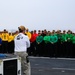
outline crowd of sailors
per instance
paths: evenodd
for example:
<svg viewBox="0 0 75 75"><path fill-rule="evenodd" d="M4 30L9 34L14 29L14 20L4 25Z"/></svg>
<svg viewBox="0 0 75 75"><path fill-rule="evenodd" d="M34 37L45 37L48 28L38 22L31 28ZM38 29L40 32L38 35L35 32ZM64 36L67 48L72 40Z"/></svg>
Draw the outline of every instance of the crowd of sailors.
<svg viewBox="0 0 75 75"><path fill-rule="evenodd" d="M45 57L75 57L75 33L70 30L65 31L67 30L60 31L62 30L59 30L55 31L57 30L47 31L46 29L42 30L37 30L39 31L33 30L34 31L29 31L29 30L28 28L25 32L25 36L26 35L28 36L31 43L30 49L29 47L27 50L27 51L30 57L31 56L38 56L42 57L40 56ZM0 53L14 53L14 39L15 37L18 33L18 31L17 31L13 33L8 32L5 28L3 31L0 31Z"/></svg>

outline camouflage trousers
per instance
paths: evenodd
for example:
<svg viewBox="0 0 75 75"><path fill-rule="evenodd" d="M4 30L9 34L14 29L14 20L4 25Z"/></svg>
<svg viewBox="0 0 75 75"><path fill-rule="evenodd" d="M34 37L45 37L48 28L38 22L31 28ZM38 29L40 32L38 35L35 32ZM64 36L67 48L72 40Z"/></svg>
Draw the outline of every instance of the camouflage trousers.
<svg viewBox="0 0 75 75"><path fill-rule="evenodd" d="M31 71L30 64L28 57L28 54L24 51L22 52L15 52L16 55L20 57L21 57L21 67L23 75L31 75Z"/></svg>

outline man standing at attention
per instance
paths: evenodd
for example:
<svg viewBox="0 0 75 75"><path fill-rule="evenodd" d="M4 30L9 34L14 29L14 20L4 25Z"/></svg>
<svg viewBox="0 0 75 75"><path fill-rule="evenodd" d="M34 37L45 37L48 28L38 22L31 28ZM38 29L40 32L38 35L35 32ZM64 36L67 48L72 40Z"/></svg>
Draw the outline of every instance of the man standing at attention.
<svg viewBox="0 0 75 75"><path fill-rule="evenodd" d="M19 56L20 58L21 56L21 68L22 66L23 75L31 75L30 72L30 63L28 59L27 48L30 47L30 43L29 39L27 35L25 35L25 30L27 29L23 26L19 26L21 27L18 27L19 32L17 36L14 38L15 48L15 54Z"/></svg>

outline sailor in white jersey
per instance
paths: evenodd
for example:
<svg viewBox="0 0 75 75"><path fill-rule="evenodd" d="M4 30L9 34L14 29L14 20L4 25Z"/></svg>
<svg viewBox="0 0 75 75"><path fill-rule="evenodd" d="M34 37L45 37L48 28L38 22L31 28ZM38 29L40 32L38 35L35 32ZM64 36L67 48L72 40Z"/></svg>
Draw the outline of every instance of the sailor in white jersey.
<svg viewBox="0 0 75 75"><path fill-rule="evenodd" d="M27 49L29 46L30 48L30 43L29 39L27 35L25 35L25 30L27 29L23 26L18 27L19 30L19 33L16 37L15 35L14 41L15 47L15 51L14 49L16 56L17 54L20 58L21 56L21 63L23 74L24 75L31 75L30 68L30 63L28 58Z"/></svg>

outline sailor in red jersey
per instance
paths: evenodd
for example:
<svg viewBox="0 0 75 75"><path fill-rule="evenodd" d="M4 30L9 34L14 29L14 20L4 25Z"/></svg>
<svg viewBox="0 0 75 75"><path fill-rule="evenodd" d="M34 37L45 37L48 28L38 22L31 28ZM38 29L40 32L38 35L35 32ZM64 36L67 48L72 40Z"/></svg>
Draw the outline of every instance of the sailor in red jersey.
<svg viewBox="0 0 75 75"><path fill-rule="evenodd" d="M30 55L36 56L36 38L38 35L36 31L36 30L32 31L31 32L31 39L30 40L31 44L29 56Z"/></svg>

